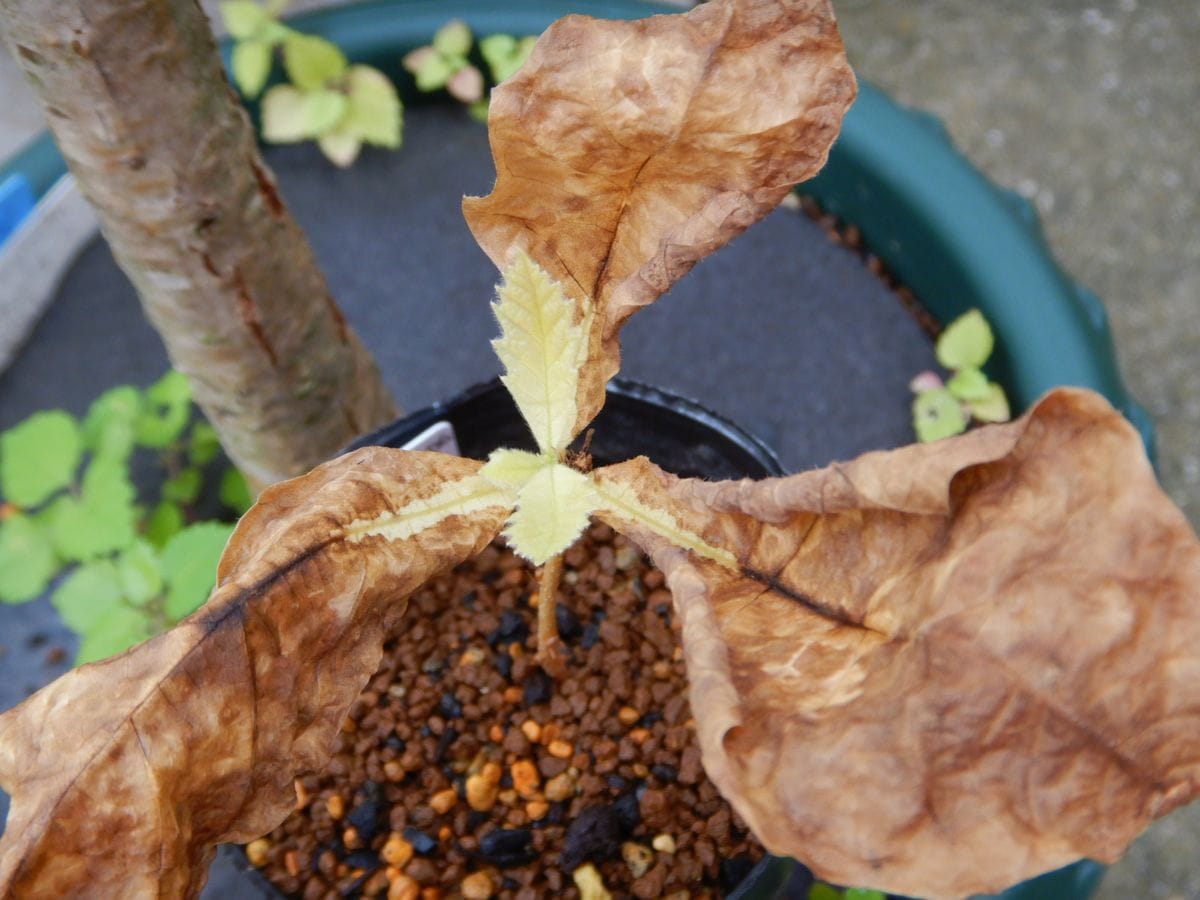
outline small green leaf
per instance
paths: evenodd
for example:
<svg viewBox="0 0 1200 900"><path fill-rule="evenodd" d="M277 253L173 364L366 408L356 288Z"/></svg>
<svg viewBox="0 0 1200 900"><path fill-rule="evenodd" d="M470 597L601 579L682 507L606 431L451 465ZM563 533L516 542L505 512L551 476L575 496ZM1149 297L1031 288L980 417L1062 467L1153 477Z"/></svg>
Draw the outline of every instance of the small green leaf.
<svg viewBox="0 0 1200 900"><path fill-rule="evenodd" d="M188 442L187 453L189 462L197 466L204 466L211 462L215 459L221 448L216 430L205 420L197 420L193 425Z"/></svg>
<svg viewBox="0 0 1200 900"><path fill-rule="evenodd" d="M475 103L469 104L467 108L467 112L471 118L479 122L486 124L488 119L490 104L489 99L484 99Z"/></svg>
<svg viewBox="0 0 1200 900"><path fill-rule="evenodd" d="M808 894L808 900L842 900L843 895L842 891L823 882L816 882L810 886Z"/></svg>
<svg viewBox="0 0 1200 900"><path fill-rule="evenodd" d="M479 43L480 52L498 82L504 78L496 74L499 67L507 65L508 61L516 54L518 45L517 39L513 36L508 34L493 34L481 39Z"/></svg>
<svg viewBox="0 0 1200 900"><path fill-rule="evenodd" d="M975 419L982 422L995 423L1008 421L1011 417L1011 411L1003 388L996 384L988 384L989 391L986 397L970 401L967 405L969 411Z"/></svg>
<svg viewBox="0 0 1200 900"><path fill-rule="evenodd" d="M184 527L185 519L182 511L178 505L172 502L164 500L157 505L151 513L145 525L144 530L145 537L154 547L161 548L177 533Z"/></svg>
<svg viewBox="0 0 1200 900"><path fill-rule="evenodd" d="M440 56L431 46L421 46L407 53L402 59L401 64L404 69L415 75L426 63L431 58Z"/></svg>
<svg viewBox="0 0 1200 900"><path fill-rule="evenodd" d="M116 568L110 560L96 560L77 567L56 589L51 597L51 602L67 625L78 634L83 635L90 631L102 616L121 601L123 592Z"/></svg>
<svg viewBox="0 0 1200 900"><path fill-rule="evenodd" d="M367 143L394 149L400 147L402 134L402 105L391 81L378 70L365 66L353 66L348 74L349 112L342 128Z"/></svg>
<svg viewBox="0 0 1200 900"><path fill-rule="evenodd" d="M112 656L151 636L150 624L145 614L120 603L111 607L97 619L92 628L83 637L75 662L80 665Z"/></svg>
<svg viewBox="0 0 1200 900"><path fill-rule="evenodd" d="M78 424L72 416L60 409L36 413L0 435L0 495L17 506L27 508L38 506L72 482L82 454L82 442Z"/></svg>
<svg viewBox="0 0 1200 900"><path fill-rule="evenodd" d="M331 81L344 75L348 67L347 59L339 48L329 41L319 37L291 32L283 43L285 67L290 81L304 92L323 88Z"/></svg>
<svg viewBox="0 0 1200 900"><path fill-rule="evenodd" d="M968 368L981 368L991 354L994 344L994 338L990 327L980 311L976 309L972 309L949 324L938 338L936 344L936 353L939 363L950 370L958 370Z"/></svg>
<svg viewBox="0 0 1200 900"><path fill-rule="evenodd" d="M260 103L262 136L265 141L273 143L291 143L307 140L309 136L306 126L304 96L302 92L289 85L276 85L268 90Z"/></svg>
<svg viewBox="0 0 1200 900"><path fill-rule="evenodd" d="M176 370L169 370L165 375L147 389L144 396L144 404L135 424L136 439L139 445L156 449L166 448L176 441L183 432L191 417L191 393L185 376Z"/></svg>
<svg viewBox="0 0 1200 900"><path fill-rule="evenodd" d="M141 606L158 596L162 589L163 583L157 552L146 540L138 539L134 544L118 556L115 562L115 568L124 598L132 604Z"/></svg>
<svg viewBox="0 0 1200 900"><path fill-rule="evenodd" d="M167 586L167 595L164 609L170 621L178 621L197 609L207 598L214 584L217 564L234 526L227 523L203 522L188 526L168 541L160 557L161 567Z"/></svg>
<svg viewBox="0 0 1200 900"><path fill-rule="evenodd" d="M107 390L92 403L82 423L81 432L84 447L95 455L126 459L132 451L135 443L135 425L143 404L142 392L133 386L124 385Z"/></svg>
<svg viewBox="0 0 1200 900"><path fill-rule="evenodd" d="M223 473L219 488L219 498L222 504L240 516L246 512L254 503L255 498L244 477L238 469L231 467Z"/></svg>
<svg viewBox="0 0 1200 900"><path fill-rule="evenodd" d="M198 497L202 486L202 475L199 469L190 466L183 469L174 477L165 482L162 489L162 499L185 505L193 504Z"/></svg>
<svg viewBox="0 0 1200 900"><path fill-rule="evenodd" d="M514 36L505 34L495 34L482 39L479 44L481 53L488 65L494 81L498 83L507 80L521 67L531 52L536 42L536 37L526 37L518 41Z"/></svg>
<svg viewBox="0 0 1200 900"><path fill-rule="evenodd" d="M291 29L276 21L272 20L267 23L263 30L258 36L258 40L265 43L273 49L283 44L293 32Z"/></svg>
<svg viewBox="0 0 1200 900"><path fill-rule="evenodd" d="M415 72L417 88L424 92L430 92L443 88L455 71L447 61L441 56L435 54L426 58Z"/></svg>
<svg viewBox="0 0 1200 900"><path fill-rule="evenodd" d="M136 536L137 511L134 504L135 493L123 460L95 456L85 472L81 497L64 496L57 499L42 513L41 519L49 530L60 557L72 561L84 561L131 546Z"/></svg>
<svg viewBox="0 0 1200 900"><path fill-rule="evenodd" d="M847 888L844 892L844 896L845 900L886 900L886 895L882 892L877 890L860 888Z"/></svg>
<svg viewBox="0 0 1200 900"><path fill-rule="evenodd" d="M34 599L43 592L58 569L58 563L49 535L30 517L18 513L0 521L0 601L7 603L19 603Z"/></svg>
<svg viewBox="0 0 1200 900"><path fill-rule="evenodd" d="M329 90L315 90L305 95L303 103L303 111L306 134L310 137L317 137L334 129L345 114L348 107L347 97L340 92Z"/></svg>
<svg viewBox="0 0 1200 900"><path fill-rule="evenodd" d="M271 21L268 11L251 0L229 0L218 5L226 29L233 38L241 40L253 38Z"/></svg>
<svg viewBox="0 0 1200 900"><path fill-rule="evenodd" d="M920 442L930 442L961 433L966 429L968 421L961 405L948 390L943 388L922 392L914 398L912 410L914 429Z"/></svg>
<svg viewBox="0 0 1200 900"><path fill-rule="evenodd" d="M469 26L461 20L455 19L448 22L437 31L433 38L432 45L435 51L444 56L464 56L469 53L473 42L473 37Z"/></svg>
<svg viewBox="0 0 1200 900"><path fill-rule="evenodd" d="M272 63L272 48L267 42L244 40L236 43L231 54L231 68L234 81L243 95L248 98L255 98L261 93L269 76Z"/></svg>
<svg viewBox="0 0 1200 900"><path fill-rule="evenodd" d="M962 401L980 400L985 399L990 395L990 386L987 378L981 370L974 368L966 368L957 372L946 384L946 388L958 399Z"/></svg>
<svg viewBox="0 0 1200 900"><path fill-rule="evenodd" d="M320 136L318 140L318 145L324 155L333 163L342 168L350 166L358 157L363 142L356 136L343 127L326 133Z"/></svg>

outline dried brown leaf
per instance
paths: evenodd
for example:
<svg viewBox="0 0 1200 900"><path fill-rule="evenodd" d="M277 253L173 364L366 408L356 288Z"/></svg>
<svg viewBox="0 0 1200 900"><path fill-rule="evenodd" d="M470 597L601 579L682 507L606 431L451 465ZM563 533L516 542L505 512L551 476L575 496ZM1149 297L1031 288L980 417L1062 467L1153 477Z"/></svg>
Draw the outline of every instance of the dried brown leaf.
<svg viewBox="0 0 1200 900"><path fill-rule="evenodd" d="M825 878L918 896L953 897L993 891L1083 856L1113 861L1148 822L1193 798L1200 788L1200 548L1185 519L1158 488L1136 432L1101 398L1083 390L1055 390L1018 422L780 479L710 484L672 478L642 459L601 471L601 482L630 484L644 503L663 505L706 540L736 554L741 572L687 555L635 523L606 516L647 548L667 574L682 623L694 711L706 770L770 850L803 859Z"/></svg>
<svg viewBox="0 0 1200 900"><path fill-rule="evenodd" d="M239 524L221 561L216 589L207 604L173 630L112 659L70 672L0 718L0 785L13 793L13 804L0 846L0 896L183 896L198 893L216 842L251 840L276 826L294 805L293 778L323 766L345 714L380 661L384 637L405 609L404 599L431 575L478 552L497 532L510 510L487 501L504 502L475 476L479 463L435 454L368 448L323 465L309 474L268 489ZM471 516L453 515L409 538L384 539L362 523L465 486L477 493Z"/></svg>
<svg viewBox="0 0 1200 900"><path fill-rule="evenodd" d="M499 178L490 196L464 200L464 213L477 241L501 270L514 248L523 249L579 303L594 302L589 358L580 380L577 433L603 405L604 385L619 367L618 330L630 315L662 294L692 266L774 208L794 184L812 176L822 166L857 89L827 0L720 0L687 12L628 22L569 16L549 27L520 71L492 92L488 129Z"/></svg>

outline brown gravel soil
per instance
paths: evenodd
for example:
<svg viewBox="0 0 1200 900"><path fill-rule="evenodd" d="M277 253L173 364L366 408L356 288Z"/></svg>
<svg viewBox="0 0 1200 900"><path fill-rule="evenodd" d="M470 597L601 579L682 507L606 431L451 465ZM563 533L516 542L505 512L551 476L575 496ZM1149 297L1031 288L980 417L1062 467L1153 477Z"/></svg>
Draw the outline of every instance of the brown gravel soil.
<svg viewBox="0 0 1200 900"><path fill-rule="evenodd" d="M569 675L556 684L533 661L537 579L532 569L498 544L417 593L368 688L352 708L327 771L296 780L297 809L275 832L247 846L247 856L283 893L298 897L477 898L606 897L716 898L734 888L764 852L703 773L688 702L684 663L663 578L626 539L597 524L566 555L557 624L570 653Z"/></svg>

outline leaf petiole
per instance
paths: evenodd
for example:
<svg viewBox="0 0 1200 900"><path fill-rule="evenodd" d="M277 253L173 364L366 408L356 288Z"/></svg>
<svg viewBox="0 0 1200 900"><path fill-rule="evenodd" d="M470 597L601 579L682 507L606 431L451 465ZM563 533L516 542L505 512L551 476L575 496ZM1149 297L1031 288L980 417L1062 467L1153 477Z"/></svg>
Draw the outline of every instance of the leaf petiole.
<svg viewBox="0 0 1200 900"><path fill-rule="evenodd" d="M541 570L539 578L537 613L537 659L542 668L554 678L562 678L566 674L564 654L557 628L556 610L557 604L557 594L563 568L563 559L561 554L556 554L546 561Z"/></svg>

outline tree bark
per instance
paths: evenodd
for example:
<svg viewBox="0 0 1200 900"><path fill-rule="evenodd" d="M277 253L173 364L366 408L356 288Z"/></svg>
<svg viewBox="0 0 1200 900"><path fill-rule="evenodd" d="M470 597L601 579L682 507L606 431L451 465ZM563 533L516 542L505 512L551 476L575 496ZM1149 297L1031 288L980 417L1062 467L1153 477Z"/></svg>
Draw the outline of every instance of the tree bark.
<svg viewBox="0 0 1200 900"><path fill-rule="evenodd" d="M346 323L329 292L307 240L287 210L260 155L252 125L225 78L209 23L195 0L0 0L0 30L45 107L50 128L83 194L96 209L117 262L132 281L175 366L188 376L197 401L217 430L229 456L258 487L302 472L328 457L354 437L394 417L396 411L372 358Z"/></svg>

